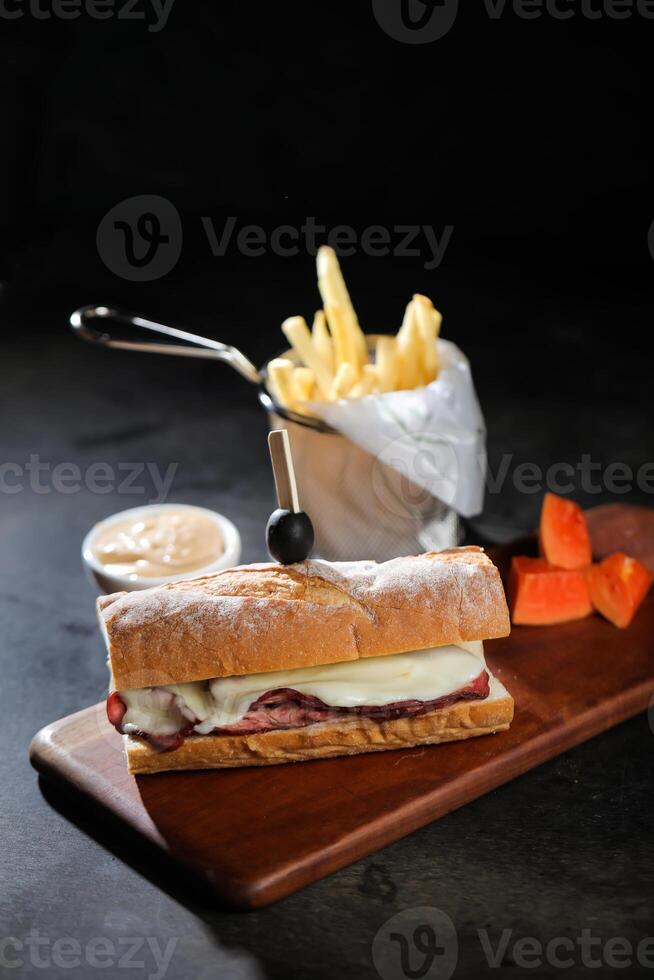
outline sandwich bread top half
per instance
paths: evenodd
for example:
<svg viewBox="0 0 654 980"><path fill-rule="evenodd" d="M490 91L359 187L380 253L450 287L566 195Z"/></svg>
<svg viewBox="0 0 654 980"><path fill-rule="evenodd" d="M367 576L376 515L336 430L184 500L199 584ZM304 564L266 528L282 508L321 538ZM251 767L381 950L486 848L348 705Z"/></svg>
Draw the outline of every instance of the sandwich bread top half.
<svg viewBox="0 0 654 980"><path fill-rule="evenodd" d="M218 677L291 669L392 654L507 635L510 630L509 614L498 570L480 548L469 547L396 559L380 564L368 561L331 563L312 559L290 566L260 564L238 567L211 575L130 593L121 592L99 598L96 606L107 647L116 690L184 683Z"/></svg>

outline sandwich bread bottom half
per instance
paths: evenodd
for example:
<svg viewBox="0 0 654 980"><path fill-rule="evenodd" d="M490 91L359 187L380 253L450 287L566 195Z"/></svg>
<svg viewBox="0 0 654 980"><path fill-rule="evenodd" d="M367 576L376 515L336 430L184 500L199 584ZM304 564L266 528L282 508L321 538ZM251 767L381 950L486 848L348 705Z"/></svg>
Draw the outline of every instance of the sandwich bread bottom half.
<svg viewBox="0 0 654 980"><path fill-rule="evenodd" d="M133 774L153 773L174 770L212 769L270 765L389 750L454 741L507 730L513 718L514 700L500 682L491 676L489 698L476 701L460 701L452 705L419 715L382 721L361 717L336 719L298 728L280 729L249 735L209 735L188 737L180 747L172 751L156 752L144 740L128 735L124 735L129 771Z"/></svg>

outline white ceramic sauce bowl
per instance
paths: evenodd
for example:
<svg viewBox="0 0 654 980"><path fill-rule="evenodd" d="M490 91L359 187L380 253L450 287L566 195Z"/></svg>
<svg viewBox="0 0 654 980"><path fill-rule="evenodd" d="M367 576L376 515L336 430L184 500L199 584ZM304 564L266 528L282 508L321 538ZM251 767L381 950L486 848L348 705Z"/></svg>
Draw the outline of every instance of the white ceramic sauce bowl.
<svg viewBox="0 0 654 980"><path fill-rule="evenodd" d="M207 508L183 504L153 504L121 511L106 518L94 525L83 540L81 552L83 564L92 583L104 593L143 590L177 580L193 578L222 570L238 564L241 554L241 537L235 525L223 515ZM94 545L99 534L115 523L119 523L131 518L136 520L164 510L187 511L198 512L213 521L219 529L223 540L223 551L211 563L184 573L161 577L147 577L119 574L111 570L111 566L102 564L94 554Z"/></svg>

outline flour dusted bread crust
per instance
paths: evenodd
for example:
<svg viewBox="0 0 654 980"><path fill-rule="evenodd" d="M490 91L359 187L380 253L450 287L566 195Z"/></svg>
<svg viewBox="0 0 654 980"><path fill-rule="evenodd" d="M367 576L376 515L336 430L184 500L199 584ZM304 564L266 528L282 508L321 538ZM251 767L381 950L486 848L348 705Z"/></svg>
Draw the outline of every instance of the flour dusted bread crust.
<svg viewBox="0 0 654 980"><path fill-rule="evenodd" d="M188 737L180 748L170 752L157 752L140 739L124 735L129 771L135 775L173 770L212 769L270 765L389 750L460 740L507 730L515 713L513 699L498 681L493 677L491 699L476 701L465 701L421 715L379 722L368 718L345 718L294 729L278 730L249 735L213 735Z"/></svg>
<svg viewBox="0 0 654 980"><path fill-rule="evenodd" d="M98 614L107 645L116 691L348 661L507 635L511 631L505 597L498 570L480 548L468 547L417 556L399 558L380 564L368 561L331 563L313 559L289 566L264 564L243 566L196 579L185 580L142 591L117 593L97 599ZM285 746L289 731L253 737L259 739L278 737ZM364 751L356 741L343 751Z"/></svg>

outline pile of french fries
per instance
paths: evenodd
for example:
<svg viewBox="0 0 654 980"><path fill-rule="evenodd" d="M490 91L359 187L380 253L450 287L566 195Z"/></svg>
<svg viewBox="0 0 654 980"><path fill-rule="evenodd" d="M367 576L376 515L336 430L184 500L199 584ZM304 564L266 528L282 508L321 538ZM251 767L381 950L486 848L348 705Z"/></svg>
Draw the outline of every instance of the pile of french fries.
<svg viewBox="0 0 654 980"><path fill-rule="evenodd" d="M382 336L369 343L361 328L342 275L336 254L332 248L323 245L317 255L318 285L324 307L316 312L311 331L303 317L295 316L284 321L281 328L298 359L276 358L269 363L267 371L268 387L277 403L301 414L310 414L307 402L326 400L354 399L373 394L412 389L428 384L438 376L439 366L437 343L442 317L426 296L415 294L407 307L402 324L396 336Z"/></svg>

